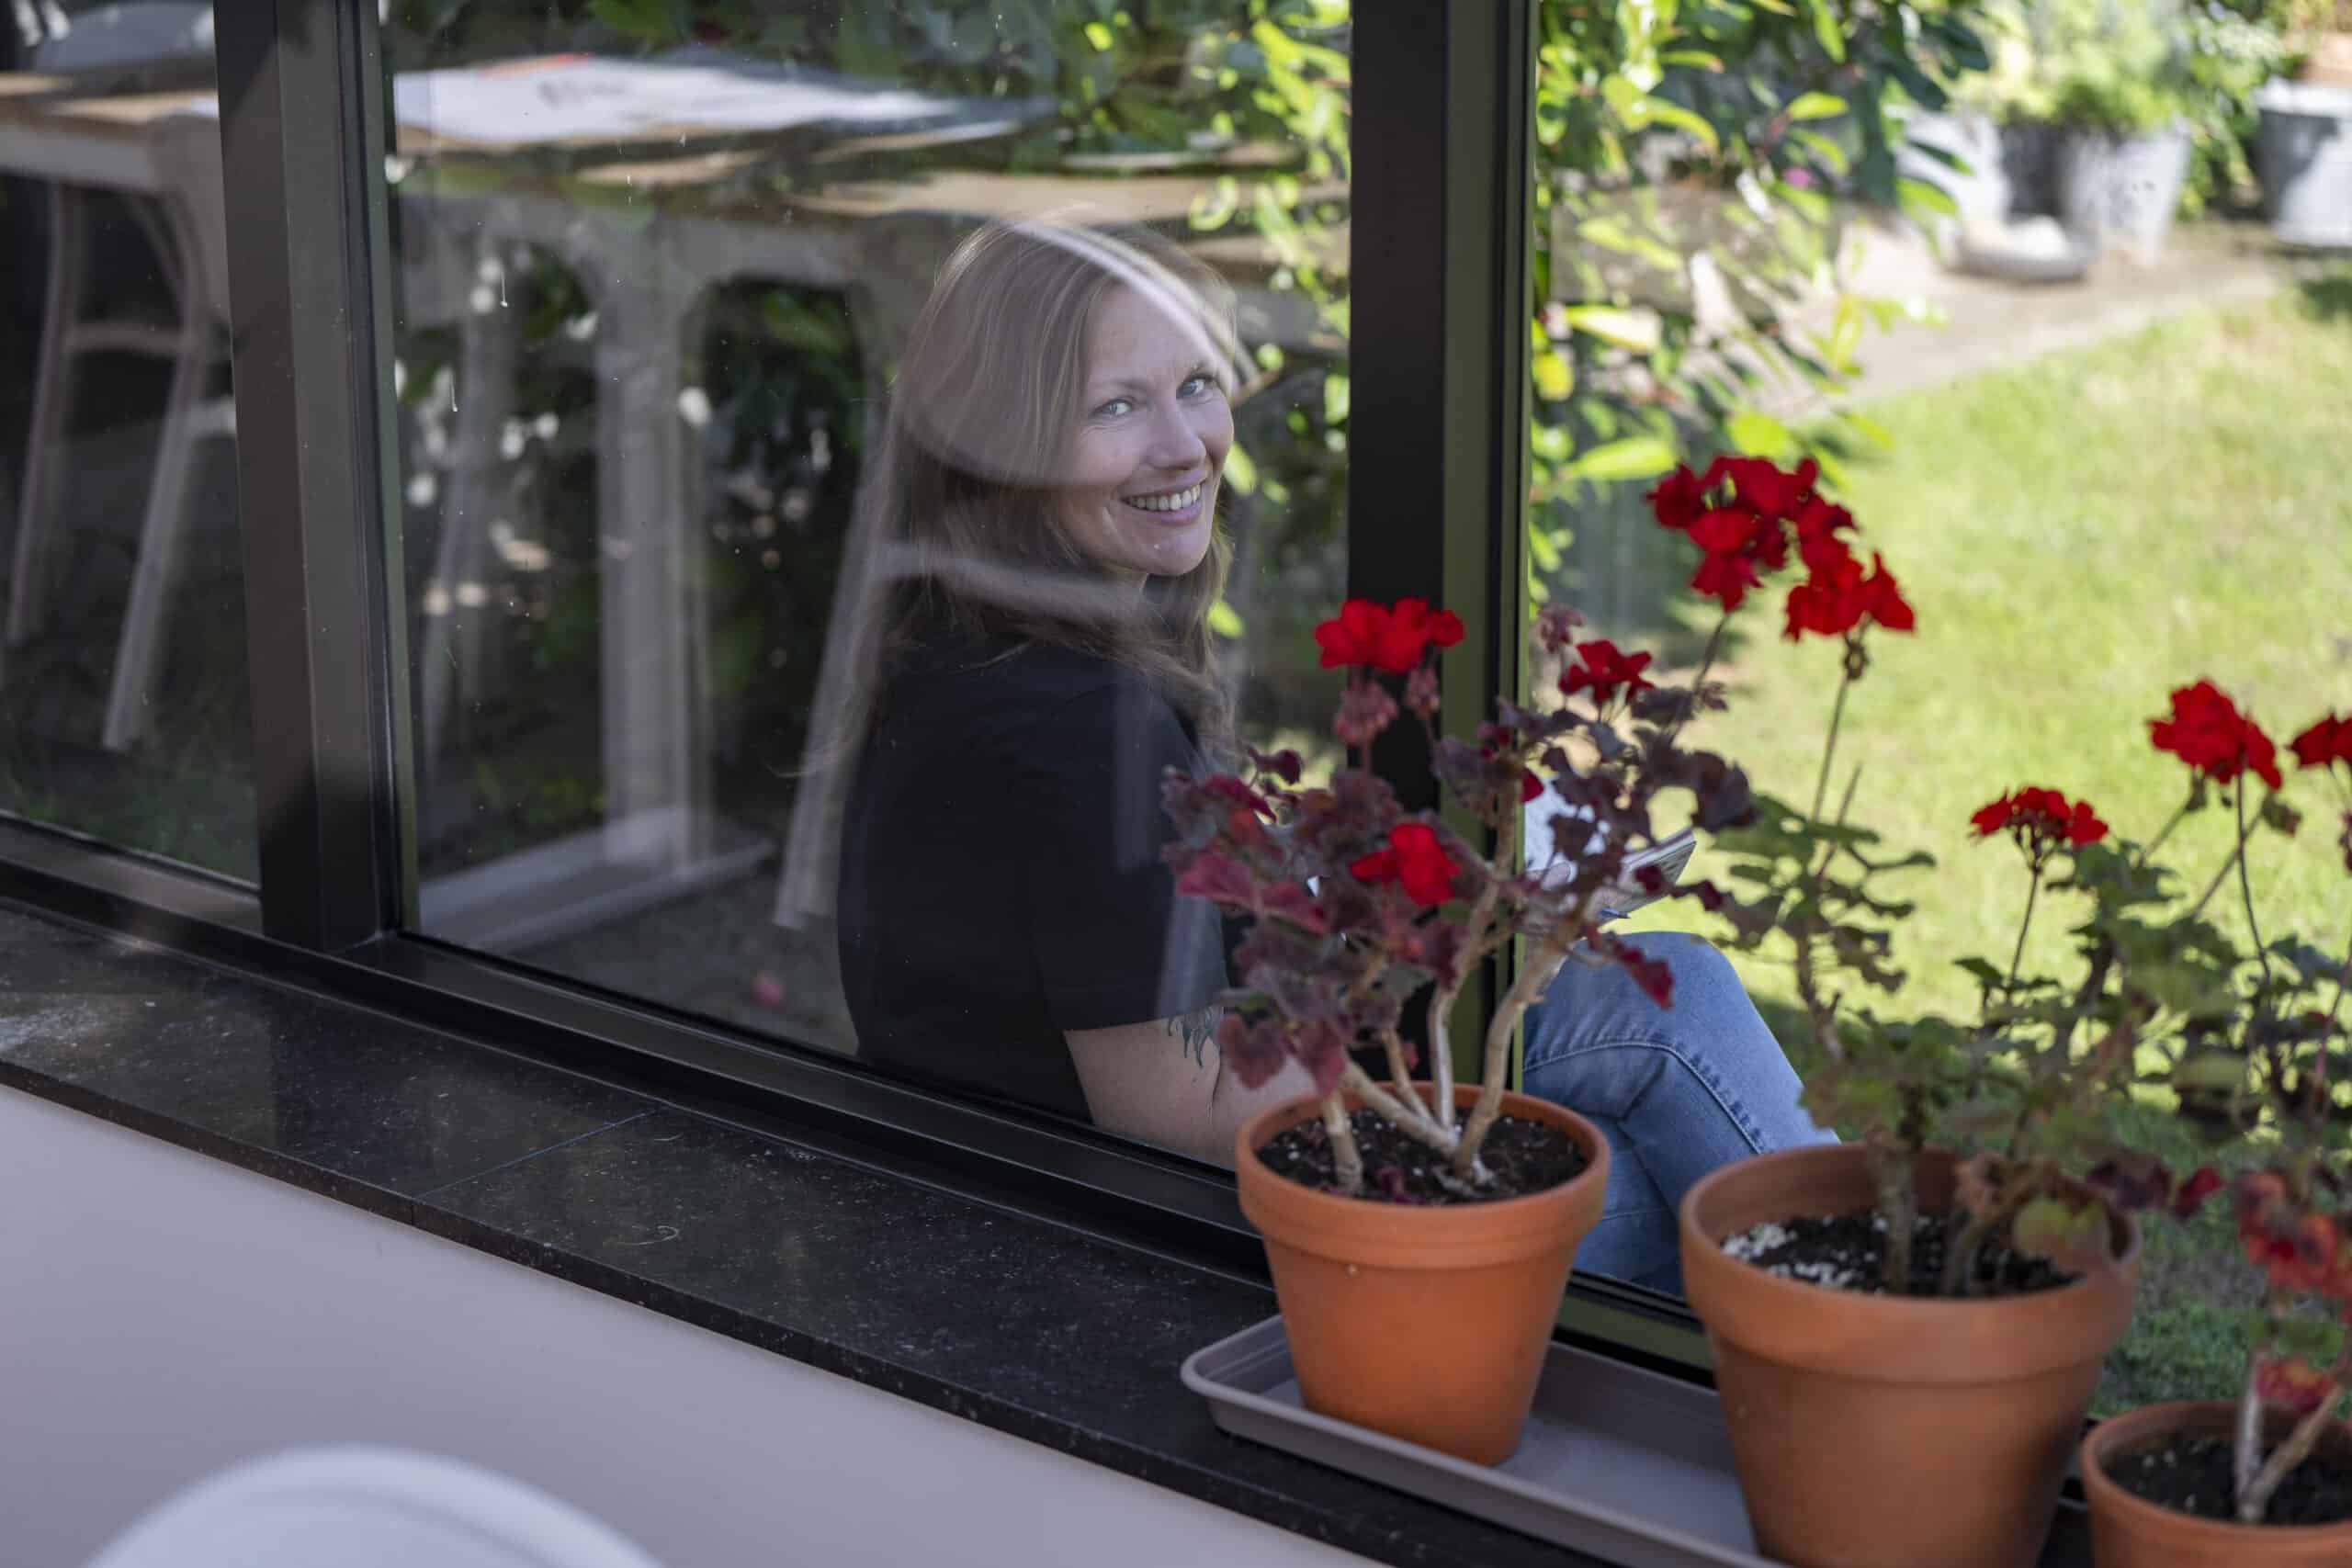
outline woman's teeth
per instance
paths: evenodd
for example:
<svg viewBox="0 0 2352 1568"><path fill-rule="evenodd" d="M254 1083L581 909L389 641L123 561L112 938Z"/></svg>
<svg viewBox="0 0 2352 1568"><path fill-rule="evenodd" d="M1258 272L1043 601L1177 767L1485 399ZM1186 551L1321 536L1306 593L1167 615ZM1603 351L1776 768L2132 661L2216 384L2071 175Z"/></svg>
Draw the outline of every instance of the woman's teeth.
<svg viewBox="0 0 2352 1568"><path fill-rule="evenodd" d="M1185 490L1168 494L1125 498L1125 503L1138 509L1152 512L1179 512L1188 509L1199 500L1204 489L1204 484L1196 484Z"/></svg>

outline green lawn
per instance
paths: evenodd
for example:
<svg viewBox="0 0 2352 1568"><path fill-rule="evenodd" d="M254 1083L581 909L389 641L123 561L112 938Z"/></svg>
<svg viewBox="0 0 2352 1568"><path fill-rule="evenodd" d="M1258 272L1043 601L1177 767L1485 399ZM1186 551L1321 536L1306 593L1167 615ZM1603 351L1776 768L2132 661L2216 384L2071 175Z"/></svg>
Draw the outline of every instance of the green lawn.
<svg viewBox="0 0 2352 1568"><path fill-rule="evenodd" d="M1910 976L1901 1005L1973 1014L1974 987L1951 962L1971 953L2007 962L2025 888L2018 855L2005 841L1972 842L1970 812L2009 788L2037 783L2086 797L2123 834L2146 839L2178 803L2186 773L2150 748L2146 726L2173 687L2209 675L2281 741L2324 709L2352 709L2352 276L2245 309L2189 314L2095 347L1872 406L1892 444L1853 464L1848 499L1871 547L1883 550L1917 611L1917 634L1876 637L1873 666L1850 700L1838 773L1862 764L1855 817L1902 848L1926 847L1942 863L1910 885L1920 905L1897 950ZM2222 1390L2236 1371L2223 1319L2244 1297L2227 1224L2213 1215L2194 1234L2156 1239L2139 1324L2110 1371L2103 1404ZM1776 593L1731 662L1735 711L1709 721L1703 741L1743 763L1764 790L1809 801L1837 673L1834 649L1778 639ZM2352 933L2352 886L2335 850L2335 791L2289 772L2290 795L2308 814L2300 839L2257 838L2252 863L2266 936L2292 929L2328 947ZM2183 827L2166 858L2200 879L2225 856L2231 826L2217 810ZM1771 1014L1793 995L1787 971L1748 964L1746 979ZM2045 898L2035 942L2047 963L2063 961L2066 909Z"/></svg>

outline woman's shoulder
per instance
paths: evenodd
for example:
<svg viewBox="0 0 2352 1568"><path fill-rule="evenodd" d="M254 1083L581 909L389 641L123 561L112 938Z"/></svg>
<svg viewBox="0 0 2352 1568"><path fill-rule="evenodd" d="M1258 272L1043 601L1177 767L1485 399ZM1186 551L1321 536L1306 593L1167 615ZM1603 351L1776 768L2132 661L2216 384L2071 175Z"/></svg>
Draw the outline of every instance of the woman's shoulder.
<svg viewBox="0 0 2352 1568"><path fill-rule="evenodd" d="M1114 659L1041 639L1022 640L966 635L933 637L907 649L897 662L892 686L957 701L1010 700L1040 713L1091 696L1146 697L1159 702L1158 694L1141 673Z"/></svg>

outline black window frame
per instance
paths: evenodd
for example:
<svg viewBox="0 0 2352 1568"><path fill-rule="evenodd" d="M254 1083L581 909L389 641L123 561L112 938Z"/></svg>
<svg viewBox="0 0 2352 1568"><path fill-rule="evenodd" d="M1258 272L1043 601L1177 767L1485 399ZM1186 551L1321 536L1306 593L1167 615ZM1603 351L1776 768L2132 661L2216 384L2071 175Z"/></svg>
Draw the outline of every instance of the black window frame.
<svg viewBox="0 0 2352 1568"><path fill-rule="evenodd" d="M216 8L260 874L257 891L67 832L0 817L0 893L104 928L428 1022L757 1130L779 1133L906 1176L1067 1219L1122 1238L1262 1277L1263 1258L1226 1173L1084 1128L891 1079L819 1048L759 1038L587 985L549 979L415 934L405 616L390 592L401 581L390 367L390 249L379 28L375 0L220 0ZM1351 389L1347 570L1351 595L1429 597L1461 613L1470 636L1444 673L1448 722L1466 725L1522 682L1535 0L1368 0L1352 21ZM1678 1300L1579 1276L1567 1314L1574 1339L1684 1367L1700 1359L1693 1320ZM1433 801L1422 739L1399 726L1375 760L1413 805Z"/></svg>

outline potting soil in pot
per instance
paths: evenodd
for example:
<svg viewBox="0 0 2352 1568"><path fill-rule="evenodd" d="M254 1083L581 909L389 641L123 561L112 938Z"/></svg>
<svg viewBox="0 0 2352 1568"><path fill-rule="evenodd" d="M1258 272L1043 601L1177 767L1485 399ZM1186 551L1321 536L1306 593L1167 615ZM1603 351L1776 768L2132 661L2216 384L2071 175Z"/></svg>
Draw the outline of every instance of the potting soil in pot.
<svg viewBox="0 0 2352 1568"><path fill-rule="evenodd" d="M1724 1240L1724 1252L1768 1272L1839 1289L1879 1294L1885 1248L1885 1222L1874 1210L1865 1209L1831 1216L1801 1216L1783 1222L1766 1222ZM1981 1296L2012 1295L2058 1288L2075 1279L2044 1259L2021 1255L1998 1243L1980 1247L1976 1268L1976 1293ZM1912 1294L1937 1294L1955 1225L1947 1215L1926 1215L1915 1221L1912 1257Z"/></svg>
<svg viewBox="0 0 2352 1568"><path fill-rule="evenodd" d="M1374 1111L1358 1110L1350 1122L1363 1159L1366 1190L1361 1196L1413 1204L1479 1202L1517 1197L1559 1186L1583 1171L1586 1161L1576 1143L1555 1128L1510 1116L1499 1118L1482 1145L1480 1159L1494 1179L1472 1190L1462 1190L1450 1175L1450 1157L1404 1134ZM1272 1172L1310 1188L1336 1191L1336 1167L1326 1129L1320 1120L1308 1120L1283 1132L1258 1149L1259 1159Z"/></svg>
<svg viewBox="0 0 2352 1568"><path fill-rule="evenodd" d="M2232 1443L2226 1438L2177 1434L2127 1454L2101 1460L2101 1467L2117 1484L2138 1498L2199 1517L2234 1522ZM2352 1519L2352 1467L2330 1456L2315 1453L2287 1476L2270 1500L2263 1523L2284 1526L2324 1525Z"/></svg>

